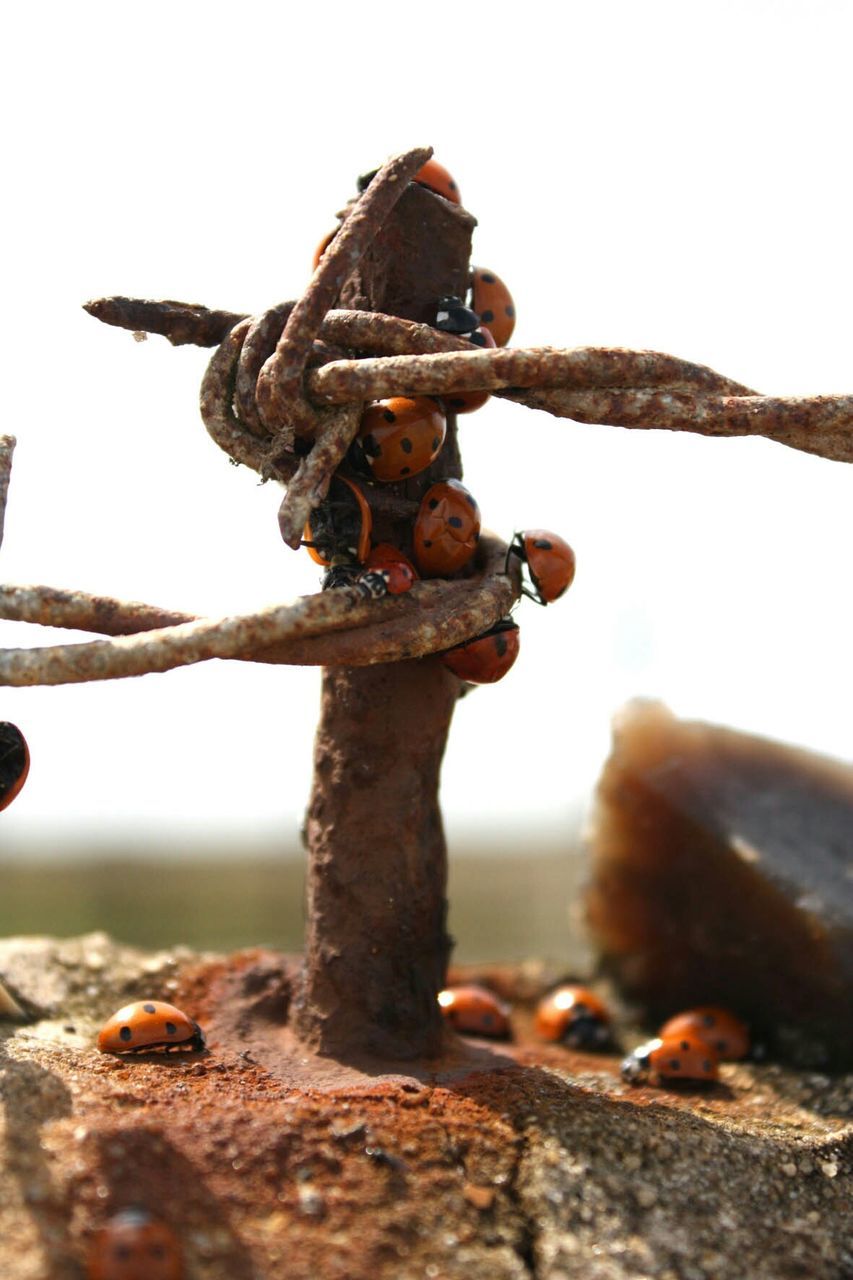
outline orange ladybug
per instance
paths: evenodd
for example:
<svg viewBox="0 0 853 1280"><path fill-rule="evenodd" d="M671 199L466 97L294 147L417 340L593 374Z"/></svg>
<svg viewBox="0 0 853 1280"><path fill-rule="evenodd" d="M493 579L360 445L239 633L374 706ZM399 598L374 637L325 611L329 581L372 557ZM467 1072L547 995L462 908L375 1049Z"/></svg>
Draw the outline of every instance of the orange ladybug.
<svg viewBox="0 0 853 1280"><path fill-rule="evenodd" d="M491 331L498 346L506 346L513 332L515 325L515 309L512 296L503 281L493 272L488 269L475 267L473 271L472 288L472 301L473 309L480 318L480 323Z"/></svg>
<svg viewBox="0 0 853 1280"><path fill-rule="evenodd" d="M748 1026L729 1010L719 1007L703 1006L685 1011L670 1018L660 1030L659 1035L663 1038L689 1033L698 1035L713 1047L721 1060L738 1060L746 1057L750 1050L750 1039Z"/></svg>
<svg viewBox="0 0 853 1280"><path fill-rule="evenodd" d="M30 757L27 743L19 728L11 722L0 722L0 811L9 806L21 790L26 780L30 765Z"/></svg>
<svg viewBox="0 0 853 1280"><path fill-rule="evenodd" d="M420 504L414 527L414 559L421 573L428 577L452 574L467 564L474 554L480 534L480 514L478 504L468 490L457 480L452 479L435 483L425 493Z"/></svg>
<svg viewBox="0 0 853 1280"><path fill-rule="evenodd" d="M394 397L368 404L361 421L357 443L373 479L383 482L395 482L415 475L426 469L441 451L446 435L446 419L439 403L430 397Z"/></svg>
<svg viewBox="0 0 853 1280"><path fill-rule="evenodd" d="M415 175L413 180L456 204L461 204L461 196L457 184L447 169L434 159L429 159Z"/></svg>
<svg viewBox="0 0 853 1280"><path fill-rule="evenodd" d="M490 393L485 391L448 392L442 397L448 409L457 414L463 414L472 412L484 405L490 397ZM467 336L469 341L482 348L492 348L496 346L495 340L489 329L481 326Z"/></svg>
<svg viewBox="0 0 853 1280"><path fill-rule="evenodd" d="M510 1008L491 991L475 984L450 987L439 992L437 999L442 1012L449 1023L459 1033L502 1039L509 1038L511 1031L509 1019Z"/></svg>
<svg viewBox="0 0 853 1280"><path fill-rule="evenodd" d="M574 984L563 984L544 997L537 1006L535 1017L535 1028L538 1035L545 1040L564 1043L574 1048L601 1048L611 1043L611 1028L609 1012L601 999L586 987Z"/></svg>
<svg viewBox="0 0 853 1280"><path fill-rule="evenodd" d="M681 1079L697 1081L713 1081L718 1079L718 1056L715 1049L695 1033L684 1033L679 1035L655 1038L638 1047L622 1063L621 1071L623 1078L629 1083L640 1083L650 1078L662 1081Z"/></svg>
<svg viewBox="0 0 853 1280"><path fill-rule="evenodd" d="M367 569L380 571L387 576L387 593L393 595L404 593L410 589L419 576L415 567L404 553L389 543L378 543L370 550L366 562Z"/></svg>
<svg viewBox="0 0 853 1280"><path fill-rule="evenodd" d="M507 565L512 554L517 555L527 566L533 587L533 593L525 586L521 589L527 597L543 605L553 602L565 592L574 580L576 565L574 550L558 535L545 529L531 529L515 534L507 553Z"/></svg>
<svg viewBox="0 0 853 1280"><path fill-rule="evenodd" d="M87 1280L182 1280L185 1274L181 1246L174 1232L163 1222L156 1219L145 1210L133 1208L125 1210L115 1215L93 1238L88 1259Z"/></svg>
<svg viewBox="0 0 853 1280"><path fill-rule="evenodd" d="M101 1052L112 1053L168 1052L172 1050L199 1051L205 1047L204 1035L197 1023L176 1007L163 1001L149 1000L135 1002L123 1007L110 1017L99 1032L97 1044Z"/></svg>
<svg viewBox="0 0 853 1280"><path fill-rule="evenodd" d="M351 480L336 474L332 479L326 498L315 508L305 526L303 543L307 548L312 559L320 565L328 566L336 562L352 562L363 563L369 551L372 514L362 490Z"/></svg>
<svg viewBox="0 0 853 1280"><path fill-rule="evenodd" d="M519 654L519 628L511 618L507 617L500 620L489 630L478 637L449 649L441 654L441 662L460 679L473 684L486 684L498 682L510 669Z"/></svg>
<svg viewBox="0 0 853 1280"><path fill-rule="evenodd" d="M318 267L319 263L325 252L338 232L339 227L337 227L325 235L318 245L314 253L312 264L314 271Z"/></svg>

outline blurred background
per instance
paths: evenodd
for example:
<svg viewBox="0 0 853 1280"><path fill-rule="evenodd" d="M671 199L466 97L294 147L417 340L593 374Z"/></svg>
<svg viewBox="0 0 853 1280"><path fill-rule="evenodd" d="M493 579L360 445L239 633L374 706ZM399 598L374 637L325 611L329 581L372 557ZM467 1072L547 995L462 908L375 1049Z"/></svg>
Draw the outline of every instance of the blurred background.
<svg viewBox="0 0 853 1280"><path fill-rule="evenodd" d="M210 353L103 327L80 309L85 299L117 293L257 312L304 289L313 252L364 173L396 151L427 142L457 179L465 205L479 219L473 260L500 273L516 296L515 345L617 345L666 351L709 365L768 394L851 391L850 7L842 2L576 3L423 10L378 2L296 10L153 1L142 9L111 4L16 6L3 16L6 197L3 247L4 430L19 436L2 550L2 580L78 588L219 617L317 590L317 566L278 540L279 489L230 462L207 437L197 412L198 387ZM568 908L583 870L578 839L618 705L635 694L661 697L676 711L850 756L850 469L767 442L576 425L495 400L461 424L466 477L488 525L506 537L525 525L555 528L576 547L579 575L568 597L546 610L523 604L521 657L507 680L459 704L441 787L453 868L451 925L463 959L506 958L532 951L569 956ZM0 821L0 933L109 929L130 942L298 946L301 930L301 818L308 792L319 672L219 662L99 685L3 690L0 716L21 725L34 760L28 785ZM3 622L4 647L89 638Z"/></svg>

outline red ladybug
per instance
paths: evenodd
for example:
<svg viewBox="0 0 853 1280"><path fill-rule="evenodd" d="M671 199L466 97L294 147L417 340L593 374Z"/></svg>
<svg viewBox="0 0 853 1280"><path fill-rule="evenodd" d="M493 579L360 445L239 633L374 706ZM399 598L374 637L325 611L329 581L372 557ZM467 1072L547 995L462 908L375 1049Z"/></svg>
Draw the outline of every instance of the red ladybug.
<svg viewBox="0 0 853 1280"><path fill-rule="evenodd" d="M369 404L361 420L358 441L363 456L373 478L383 482L399 481L418 474L430 465L442 448L446 431L446 420L439 403L430 397L395 397Z"/></svg>
<svg viewBox="0 0 853 1280"><path fill-rule="evenodd" d="M418 183L427 187L455 204L461 204L461 196L456 183L447 169L434 159L429 159L415 175L413 180Z"/></svg>
<svg viewBox="0 0 853 1280"><path fill-rule="evenodd" d="M380 570L388 575L387 592L393 595L406 593L410 589L419 576L413 564L402 552L389 543L379 543L372 548L367 557L366 564L367 569Z"/></svg>
<svg viewBox="0 0 853 1280"><path fill-rule="evenodd" d="M460 679L473 684L488 684L497 682L509 671L518 656L519 648L519 628L511 618L504 618L482 635L448 650L441 654L441 662Z"/></svg>
<svg viewBox="0 0 853 1280"><path fill-rule="evenodd" d="M436 483L427 490L422 499L414 525L414 559L421 573L427 577L452 574L462 568L474 556L480 532L480 514L478 505L470 492L458 481L452 479Z"/></svg>
<svg viewBox="0 0 853 1280"><path fill-rule="evenodd" d="M29 771L30 763L29 750L25 739L19 728L11 722L0 722L0 810L5 809L13 801L24 785Z"/></svg>
<svg viewBox="0 0 853 1280"><path fill-rule="evenodd" d="M564 1043L575 1048L600 1048L611 1043L610 1015L603 1001L586 987L574 984L563 984L544 997L537 1006L535 1017L535 1027L538 1035L545 1040Z"/></svg>
<svg viewBox="0 0 853 1280"><path fill-rule="evenodd" d="M185 1274L181 1246L174 1232L163 1222L156 1219L144 1209L128 1209L117 1214L94 1236L90 1250L87 1271L87 1280L181 1280Z"/></svg>
<svg viewBox="0 0 853 1280"><path fill-rule="evenodd" d="M662 1039L687 1033L698 1035L715 1049L721 1060L738 1060L746 1057L750 1050L750 1037L747 1025L729 1010L718 1007L704 1006L688 1010L673 1016L664 1024L659 1033Z"/></svg>
<svg viewBox="0 0 853 1280"><path fill-rule="evenodd" d="M455 413L460 414L470 413L483 406L490 397L490 393L485 391L448 392L442 397L447 407ZM496 346L495 340L489 329L481 326L468 336L468 340L477 346L484 348L492 348Z"/></svg>
<svg viewBox="0 0 853 1280"><path fill-rule="evenodd" d="M678 1079L698 1081L713 1081L718 1079L718 1056L715 1049L695 1033L684 1033L680 1035L656 1038L638 1047L623 1061L621 1070L623 1078L630 1083L639 1083L651 1077L663 1081Z"/></svg>
<svg viewBox="0 0 853 1280"><path fill-rule="evenodd" d="M523 594L543 605L553 602L566 591L574 579L576 564L574 550L558 535L545 529L530 529L515 535L509 547L507 559L514 554L527 564L534 591L530 592L526 587L522 588Z"/></svg>
<svg viewBox="0 0 853 1280"><path fill-rule="evenodd" d="M510 1036L509 1007L491 991L474 983L447 988L438 993L438 1003L446 1019L457 1032L505 1040Z"/></svg>
<svg viewBox="0 0 853 1280"><path fill-rule="evenodd" d="M316 563L327 566L337 561L363 563L369 551L372 513L361 489L346 477L335 475L332 479L327 496L313 512L305 527L303 545L307 546L310 555Z"/></svg>
<svg viewBox="0 0 853 1280"><path fill-rule="evenodd" d="M498 346L506 346L515 326L515 309L512 297L506 285L494 272L483 268L473 268L472 297L473 308L480 318L481 324L491 331Z"/></svg>
<svg viewBox="0 0 853 1280"><path fill-rule="evenodd" d="M183 1012L171 1004L155 1000L133 1002L123 1007L110 1017L99 1032L97 1044L100 1051L107 1053L169 1052L173 1049L188 1051L201 1051L205 1046L204 1036L199 1026Z"/></svg>

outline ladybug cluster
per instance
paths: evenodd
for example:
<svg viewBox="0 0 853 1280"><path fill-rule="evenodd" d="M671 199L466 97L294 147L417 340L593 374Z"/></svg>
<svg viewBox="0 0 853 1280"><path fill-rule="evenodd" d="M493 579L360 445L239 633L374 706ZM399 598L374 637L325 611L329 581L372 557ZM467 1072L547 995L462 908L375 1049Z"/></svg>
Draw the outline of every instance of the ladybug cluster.
<svg viewBox="0 0 853 1280"><path fill-rule="evenodd" d="M447 432L447 415L472 413L490 398L486 391L459 390L441 396L397 396L367 404L344 466L349 474L335 473L327 495L305 525L303 543L315 561L326 568L323 588L354 587L367 599L406 592L418 578L448 577L467 569L475 554L482 524L476 498L457 479L444 479L430 486L421 498L407 551L384 542L373 545L370 486L404 482L426 470L442 452ZM499 276L488 268L473 267L468 297L442 296L435 303L434 327L483 348L507 345L515 326L515 310L511 294ZM543 605L558 599L570 585L575 573L575 555L562 537L538 528L516 534L508 551L507 569L514 556L526 569L525 595ZM459 679L472 684L494 683L508 672L519 652L519 628L508 616L478 637L445 651L441 660ZM452 203L461 204L458 185L445 168L432 158L417 173L414 180ZM315 268L335 235L333 230L319 244L314 257ZM359 178L359 190L365 190L374 173Z"/></svg>
<svg viewBox="0 0 853 1280"><path fill-rule="evenodd" d="M660 1029L659 1036L638 1047L622 1061L621 1076L629 1083L653 1082L663 1084L678 1080L711 1081L718 1079L718 1062L744 1059L751 1049L748 1026L729 1010L720 1007L702 1006L674 1015ZM587 986L564 982L545 995L536 1006L533 1026L539 1039L582 1051L606 1051L616 1048L611 1014L603 1000ZM510 1007L488 988L473 983L446 988L438 994L438 1003L448 1023L460 1034L504 1040L512 1039Z"/></svg>
<svg viewBox="0 0 853 1280"><path fill-rule="evenodd" d="M719 1061L745 1058L750 1050L749 1030L745 1023L728 1010L719 1007L703 1006L677 1014L664 1023L657 1037L639 1046L622 1062L622 1076L628 1083L641 1083L648 1080L665 1082L673 1080L714 1081L719 1077Z"/></svg>

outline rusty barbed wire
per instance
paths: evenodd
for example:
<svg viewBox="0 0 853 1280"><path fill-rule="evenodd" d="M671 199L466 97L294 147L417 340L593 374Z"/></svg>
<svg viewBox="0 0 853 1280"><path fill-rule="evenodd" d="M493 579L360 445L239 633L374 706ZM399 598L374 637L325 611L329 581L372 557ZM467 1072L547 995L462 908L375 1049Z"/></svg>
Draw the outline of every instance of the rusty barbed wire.
<svg viewBox="0 0 853 1280"><path fill-rule="evenodd" d="M394 395L483 391L578 422L648 429L684 430L718 436L761 435L788 446L838 460L853 461L853 396L767 397L706 367L660 352L602 348L474 349L466 339L397 317L333 308L339 292L431 149L425 147L391 159L350 208L301 299L278 304L258 316L209 309L201 305L114 297L87 302L85 310L107 324L163 335L175 345L216 346L201 385L201 415L210 436L230 458L289 486L283 505L285 541L296 547L306 519L324 496L356 430L364 402ZM425 655L480 634L507 612L521 589L516 566L506 573L506 546L496 538L483 538L476 577L418 583L406 596L369 601L348 587L243 615L213 619L42 586L0 588L0 617L111 634L113 639L73 645L0 652L0 684L59 683L140 674L222 656L254 661L362 665ZM376 510L411 518L417 506L409 500L368 486L367 498ZM0 437L0 535L14 439Z"/></svg>
<svg viewBox="0 0 853 1280"><path fill-rule="evenodd" d="M17 441L13 435L0 435L0 545L2 545L4 532L6 508L13 456Z"/></svg>

